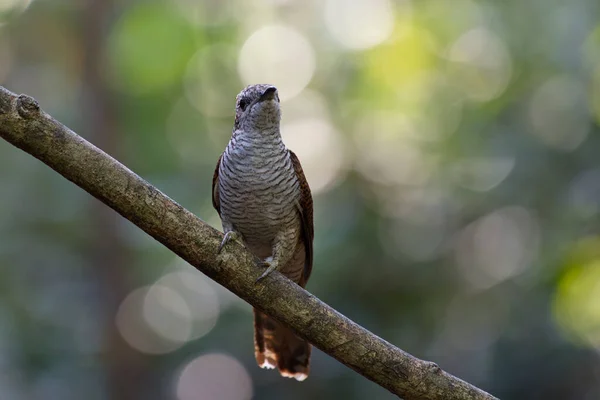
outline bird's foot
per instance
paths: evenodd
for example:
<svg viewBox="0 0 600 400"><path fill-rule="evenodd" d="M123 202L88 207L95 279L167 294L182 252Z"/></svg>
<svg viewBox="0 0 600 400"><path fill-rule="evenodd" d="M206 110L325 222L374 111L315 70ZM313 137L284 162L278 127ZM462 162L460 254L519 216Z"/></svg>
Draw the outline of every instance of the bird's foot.
<svg viewBox="0 0 600 400"><path fill-rule="evenodd" d="M223 251L225 246L232 241L236 242L241 243L241 236L238 232L234 231L229 231L225 234L221 243L218 248L217 253L217 261L220 268L224 263L227 263L227 260L232 256L226 253L228 252Z"/></svg>
<svg viewBox="0 0 600 400"><path fill-rule="evenodd" d="M220 254L223 249L225 245L232 241L239 241L240 237L240 234L235 231L227 231L229 232L225 233L224 237L218 249L217 254Z"/></svg>
<svg viewBox="0 0 600 400"><path fill-rule="evenodd" d="M269 257L259 263L259 265L266 268L266 269L256 281L256 283L257 283L266 277L272 272L277 269L278 265L278 263L277 262L273 260L273 257Z"/></svg>

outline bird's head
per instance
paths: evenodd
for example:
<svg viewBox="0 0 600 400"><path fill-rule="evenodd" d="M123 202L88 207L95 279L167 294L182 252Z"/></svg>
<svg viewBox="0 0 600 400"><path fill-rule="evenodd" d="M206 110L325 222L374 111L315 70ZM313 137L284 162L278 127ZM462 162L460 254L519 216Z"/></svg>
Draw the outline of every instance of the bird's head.
<svg viewBox="0 0 600 400"><path fill-rule="evenodd" d="M240 92L236 98L236 113L234 131L240 130L247 132L278 130L281 116L279 96L276 87L268 84L258 84L248 86Z"/></svg>

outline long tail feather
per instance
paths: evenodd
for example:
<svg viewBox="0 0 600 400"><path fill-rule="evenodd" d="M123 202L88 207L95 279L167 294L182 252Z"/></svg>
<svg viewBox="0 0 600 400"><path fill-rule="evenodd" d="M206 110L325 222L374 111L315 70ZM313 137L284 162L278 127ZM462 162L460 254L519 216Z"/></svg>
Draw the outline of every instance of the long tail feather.
<svg viewBox="0 0 600 400"><path fill-rule="evenodd" d="M255 355L258 365L262 368L278 368L281 375L285 377L295 378L298 382L308 378L311 348L309 343L299 338L288 328L284 326L277 321L254 308L255 346Z"/></svg>

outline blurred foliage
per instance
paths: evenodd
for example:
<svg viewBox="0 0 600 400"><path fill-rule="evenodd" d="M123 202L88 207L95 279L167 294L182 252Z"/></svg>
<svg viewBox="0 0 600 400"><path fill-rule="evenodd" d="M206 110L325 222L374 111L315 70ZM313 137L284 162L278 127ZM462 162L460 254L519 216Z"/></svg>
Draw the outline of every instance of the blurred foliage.
<svg viewBox="0 0 600 400"><path fill-rule="evenodd" d="M194 51L193 34L192 30L183 17L167 4L141 3L126 12L113 29L109 42L109 48L111 63L111 70L117 75L113 85L137 94L164 90L180 82L184 70Z"/></svg>
<svg viewBox="0 0 600 400"><path fill-rule="evenodd" d="M600 4L595 0L506 2L480 0L238 1L0 0L0 85L36 97L46 111L111 154L212 225L221 227L211 203L211 178L217 158L230 137L236 95L246 83L269 82L278 86L282 97L284 140L302 161L315 196L315 266L308 289L341 312L391 342L504 399L600 399ZM0 143L0 399L218 399L393 398L390 394L318 351L314 352L311 377L301 384L257 368L253 359L251 307L197 273L144 234L36 160L4 143Z"/></svg>

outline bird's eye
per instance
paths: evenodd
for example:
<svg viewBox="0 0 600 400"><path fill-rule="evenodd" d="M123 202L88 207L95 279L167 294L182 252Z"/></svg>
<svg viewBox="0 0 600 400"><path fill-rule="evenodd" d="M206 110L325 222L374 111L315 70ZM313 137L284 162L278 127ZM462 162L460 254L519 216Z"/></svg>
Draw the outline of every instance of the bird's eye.
<svg viewBox="0 0 600 400"><path fill-rule="evenodd" d="M246 111L245 110L248 105L248 103L247 99L241 99L239 103L239 106L242 111Z"/></svg>

